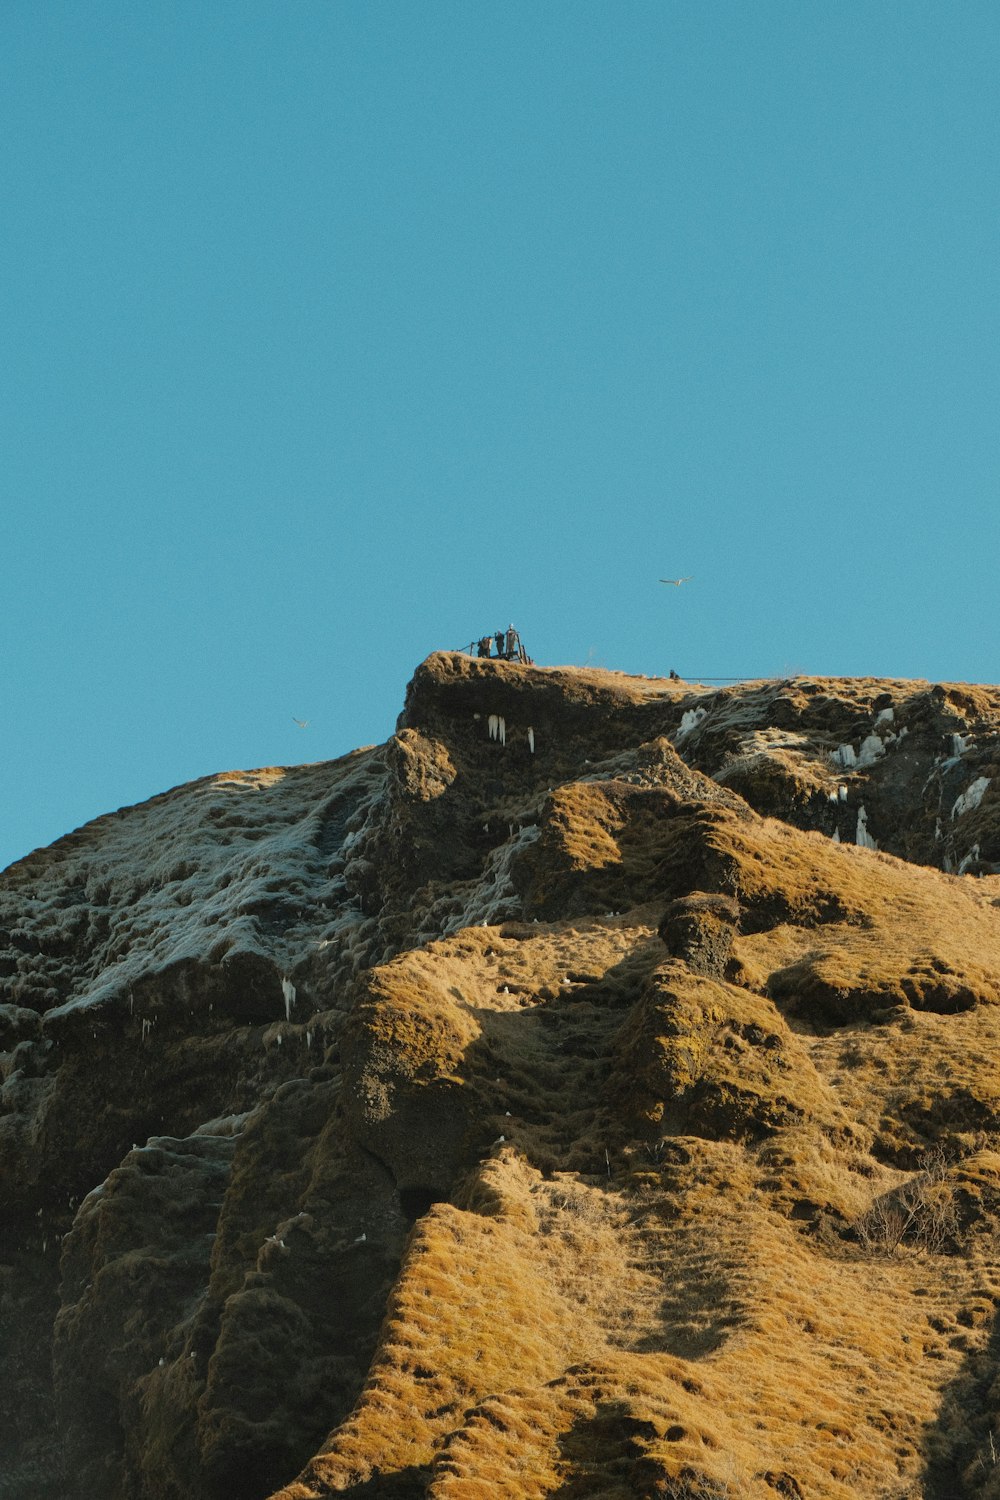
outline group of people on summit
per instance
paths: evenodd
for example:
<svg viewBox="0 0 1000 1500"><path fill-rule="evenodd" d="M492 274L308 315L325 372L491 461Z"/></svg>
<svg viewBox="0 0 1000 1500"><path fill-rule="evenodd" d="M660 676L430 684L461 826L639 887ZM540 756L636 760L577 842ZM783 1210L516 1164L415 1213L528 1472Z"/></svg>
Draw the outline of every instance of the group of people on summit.
<svg viewBox="0 0 1000 1500"><path fill-rule="evenodd" d="M495 644L495 659L510 661L518 661L524 664L531 664L532 660L525 650L516 629L511 623L505 631L498 631L492 635L486 635L469 645L470 654L474 649L479 658L494 658L493 648Z"/></svg>

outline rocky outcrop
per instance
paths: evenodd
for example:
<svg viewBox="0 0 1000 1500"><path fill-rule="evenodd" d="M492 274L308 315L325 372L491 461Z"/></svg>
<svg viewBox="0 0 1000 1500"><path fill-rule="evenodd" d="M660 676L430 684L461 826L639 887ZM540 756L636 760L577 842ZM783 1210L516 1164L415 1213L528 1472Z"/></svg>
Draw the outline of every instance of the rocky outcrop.
<svg viewBox="0 0 1000 1500"><path fill-rule="evenodd" d="M418 667L392 740L331 763L211 777L97 821L0 876L0 1315L8 1376L0 1387L0 1498L133 1500L314 1500L329 1494L418 1496L997 1496L995 1460L1000 1181L1000 799L996 795L1000 690L879 681L799 679L709 691L675 682L443 655Z"/></svg>

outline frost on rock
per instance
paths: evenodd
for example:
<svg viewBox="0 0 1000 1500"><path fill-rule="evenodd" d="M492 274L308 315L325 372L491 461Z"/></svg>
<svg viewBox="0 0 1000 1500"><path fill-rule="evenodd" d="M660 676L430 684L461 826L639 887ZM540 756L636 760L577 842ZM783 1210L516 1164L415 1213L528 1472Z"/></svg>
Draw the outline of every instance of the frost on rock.
<svg viewBox="0 0 1000 1500"><path fill-rule="evenodd" d="M676 735L677 740L687 737L705 719L707 711L700 707L684 711Z"/></svg>
<svg viewBox="0 0 1000 1500"><path fill-rule="evenodd" d="M841 843L841 839L839 829L835 828L832 837L832 842L839 844Z"/></svg>
<svg viewBox="0 0 1000 1500"><path fill-rule="evenodd" d="M855 766L857 762L857 757L852 744L841 744L832 754L832 761L844 769L849 769Z"/></svg>
<svg viewBox="0 0 1000 1500"><path fill-rule="evenodd" d="M242 1133L253 1111L245 1111L240 1113L227 1115L205 1122L192 1131L192 1137L232 1137Z"/></svg>
<svg viewBox="0 0 1000 1500"><path fill-rule="evenodd" d="M957 759L964 754L968 747L968 741L961 733L953 733L951 737L952 751L952 756Z"/></svg>
<svg viewBox="0 0 1000 1500"><path fill-rule="evenodd" d="M31 1037L38 1035L40 1028L40 1018L38 1013L31 1009L11 1004L0 1004L0 1051L6 1050L5 1042L14 1042L26 1036Z"/></svg>
<svg viewBox="0 0 1000 1500"><path fill-rule="evenodd" d="M890 723L894 722L894 710L891 706L882 709L877 716L875 722L876 726L882 723Z"/></svg>
<svg viewBox="0 0 1000 1500"><path fill-rule="evenodd" d="M288 978L283 976L281 979L281 987L284 1000L286 1020L290 1022L292 1009L296 996L296 987Z"/></svg>
<svg viewBox="0 0 1000 1500"><path fill-rule="evenodd" d="M961 875L965 874L970 867L979 861L980 857L980 844L976 842L958 865L957 874Z"/></svg>
<svg viewBox="0 0 1000 1500"><path fill-rule="evenodd" d="M480 925L493 925L522 916L522 904L512 882L512 865L540 835L541 830L536 825L529 825L492 852L486 862L481 877L469 886L459 910L449 917L442 927L442 935L447 936L467 926Z"/></svg>
<svg viewBox="0 0 1000 1500"><path fill-rule="evenodd" d="M387 783L384 761L373 751L359 751L338 761L294 768L225 773L196 782L89 824L55 848L59 855L46 879L31 887L32 862L13 867L7 890L0 891L0 928L6 927L8 907L21 908L30 889L38 922L70 952L81 918L93 916L104 936L91 947L85 967L23 961L20 983L26 998L37 994L48 1027L87 1007L139 1009L139 982L191 965L217 965L231 953L261 955L287 974L327 940L350 947L362 918L342 882L347 849L360 842L373 812L381 805Z"/></svg>
<svg viewBox="0 0 1000 1500"><path fill-rule="evenodd" d="M980 777L973 781L954 803L951 814L953 820L978 807L982 800L984 794L990 783L990 778Z"/></svg>
<svg viewBox="0 0 1000 1500"><path fill-rule="evenodd" d="M875 850L879 847L877 843L867 830L867 815L865 807L861 806L858 813L857 826L855 842L857 846Z"/></svg>

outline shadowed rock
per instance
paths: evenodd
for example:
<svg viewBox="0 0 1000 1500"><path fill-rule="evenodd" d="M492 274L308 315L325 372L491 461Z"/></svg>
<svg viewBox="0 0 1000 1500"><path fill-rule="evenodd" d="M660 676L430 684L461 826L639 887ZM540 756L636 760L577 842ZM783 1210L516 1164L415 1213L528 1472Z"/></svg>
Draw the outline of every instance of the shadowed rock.
<svg viewBox="0 0 1000 1500"><path fill-rule="evenodd" d="M990 1436L996 1425L1000 1099L995 1063L1000 1041L1000 692L862 679L743 684L718 692L658 679L442 655L419 666L391 741L329 763L214 776L102 818L0 876L0 1324L7 1359L0 1389L0 1495L5 1500L315 1500L334 1493L433 1497L633 1495L991 1500ZM935 1239L914 1219L892 1244L877 1226L932 1178L950 1228Z"/></svg>

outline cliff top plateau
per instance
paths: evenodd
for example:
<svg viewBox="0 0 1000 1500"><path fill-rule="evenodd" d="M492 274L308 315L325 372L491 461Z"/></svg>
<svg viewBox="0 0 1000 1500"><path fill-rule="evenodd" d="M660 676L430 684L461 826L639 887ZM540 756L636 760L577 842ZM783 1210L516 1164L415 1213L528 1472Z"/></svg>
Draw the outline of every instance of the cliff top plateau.
<svg viewBox="0 0 1000 1500"><path fill-rule="evenodd" d="M724 687L439 653L417 667L393 738L329 763L213 775L97 820L0 874L0 1500L313 1500L332 1495L441 1500L857 1500L1000 1500L1000 688L904 681L797 678Z"/></svg>

